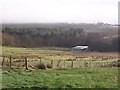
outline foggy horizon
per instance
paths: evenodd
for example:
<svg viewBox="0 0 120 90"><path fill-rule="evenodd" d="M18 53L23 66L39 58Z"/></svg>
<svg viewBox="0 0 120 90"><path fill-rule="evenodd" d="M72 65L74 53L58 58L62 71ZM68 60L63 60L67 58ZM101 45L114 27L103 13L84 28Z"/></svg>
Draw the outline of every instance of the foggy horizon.
<svg viewBox="0 0 120 90"><path fill-rule="evenodd" d="M37 23L77 23L75 24L82 23L97 23L102 22L100 23L114 24L118 24L118 0L75 0L77 1L69 0L11 0L13 1L7 0L1 0L2 9L0 9L0 12L2 12L2 14L0 17L0 22L3 24L12 24Z"/></svg>
<svg viewBox="0 0 120 90"><path fill-rule="evenodd" d="M107 24L114 25L118 25L118 23L111 23L97 22L78 22L80 23L74 22L3 22L0 24Z"/></svg>

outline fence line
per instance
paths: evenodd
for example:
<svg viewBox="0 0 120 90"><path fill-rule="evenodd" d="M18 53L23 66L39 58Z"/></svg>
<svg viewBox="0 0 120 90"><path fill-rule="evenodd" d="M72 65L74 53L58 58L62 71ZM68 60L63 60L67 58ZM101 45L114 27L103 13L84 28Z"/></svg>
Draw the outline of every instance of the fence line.
<svg viewBox="0 0 120 90"><path fill-rule="evenodd" d="M44 59L44 62L40 56L38 59L34 60L33 59L31 60L26 57L19 58L15 58L10 55L9 57L3 57L2 64L3 68L5 66L10 68L10 69L15 67L20 67L20 66L25 68L26 69L32 68L35 69L35 67L37 64L41 64L44 63L47 67L48 62L50 64L52 68L67 68L71 67L72 68L87 67L104 67L111 66L109 65L113 62L108 62L96 61L88 60L90 61L86 60L79 59L81 60L73 59L59 60L51 60L45 61ZM18 66L17 65L18 63Z"/></svg>

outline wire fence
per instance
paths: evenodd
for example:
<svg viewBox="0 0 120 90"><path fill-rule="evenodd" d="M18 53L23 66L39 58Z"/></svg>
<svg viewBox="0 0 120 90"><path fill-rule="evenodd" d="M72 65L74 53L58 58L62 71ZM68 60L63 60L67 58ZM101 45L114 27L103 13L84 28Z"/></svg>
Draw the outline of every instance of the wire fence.
<svg viewBox="0 0 120 90"><path fill-rule="evenodd" d="M6 68L5 67L12 69L13 68L18 68L33 69L37 69L36 65L37 66L38 65L42 65L40 64L44 65L45 68L57 69L68 68L73 68L88 67L113 67L118 65L115 63L113 64L112 60L111 62L109 61L105 61L93 60L95 61L89 60L85 60L79 59L81 60L74 59L58 60L46 60L41 57L34 58L24 57L14 57L10 55L10 56L7 57L3 56L1 57L2 59L0 62L2 66L2 68Z"/></svg>

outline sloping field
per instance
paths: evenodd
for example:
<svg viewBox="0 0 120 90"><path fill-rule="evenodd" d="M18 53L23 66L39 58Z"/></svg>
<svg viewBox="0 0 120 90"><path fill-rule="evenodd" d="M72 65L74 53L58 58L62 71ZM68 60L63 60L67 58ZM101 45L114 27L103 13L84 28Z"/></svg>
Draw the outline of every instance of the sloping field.
<svg viewBox="0 0 120 90"><path fill-rule="evenodd" d="M116 61L120 58L118 58L118 53L106 52L85 52L75 53L71 52L68 48L67 50L62 48L63 49L57 49L51 48L53 49L43 48L26 48L8 47L2 47L3 51L3 56L1 57L5 57L6 62L8 62L8 67L3 68L2 76L3 88L29 88L33 87L46 88L118 88L118 71L119 67L88 67L89 65L86 67L79 66L81 64L82 65L81 61L90 61L92 64L94 61L99 62L106 62ZM20 57L26 57L29 59L27 60L32 60L34 66L35 62L34 61L40 62L37 58L41 58L42 60L42 62L47 62L47 63L52 60L55 62L60 60L63 61L70 62L70 66L72 64L71 61L75 60L74 63L74 66L78 65L77 69L76 67L70 67L56 68L52 68L48 69L48 68L43 70L39 69L31 69L30 67L27 71L25 68L21 67L17 68L17 69L12 66L12 69L9 68L9 57L11 54L12 58L12 65L16 64L13 62L19 60ZM75 62L76 61L80 61L80 64L78 62ZM5 63L4 66L6 65L7 66Z"/></svg>

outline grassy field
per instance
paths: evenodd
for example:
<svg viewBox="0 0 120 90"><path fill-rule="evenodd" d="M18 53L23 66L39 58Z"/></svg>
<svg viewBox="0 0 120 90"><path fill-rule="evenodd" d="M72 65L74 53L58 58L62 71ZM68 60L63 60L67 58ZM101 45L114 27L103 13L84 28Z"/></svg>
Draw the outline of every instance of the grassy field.
<svg viewBox="0 0 120 90"><path fill-rule="evenodd" d="M17 69L9 70L4 70L3 73L3 87L8 88L13 88L29 87L27 88L32 87L49 88L118 88L118 68L81 68L77 69L73 68L75 69L56 70L27 70L19 69L15 70Z"/></svg>
<svg viewBox="0 0 120 90"><path fill-rule="evenodd" d="M10 70L11 69L5 69L4 67L2 74L3 78L2 79L3 88L12 88L31 87L50 88L118 88L118 68L116 67L81 67L77 68L63 68L58 70L56 69L49 69L45 70L35 69L30 69L26 70L23 68L16 69L14 68ZM46 61L55 60L53 61L61 60L72 59L76 58L79 60L101 61L106 61L110 62L111 61L115 61L119 59L117 53L103 52L104 53L96 52L90 52L78 53L76 54L71 52L71 51L64 49L57 49L51 48L53 49L47 48L26 48L8 47L2 47L3 52L3 56L7 56L11 55L15 57L25 56L29 58L30 59L41 57L43 61L48 60Z"/></svg>
<svg viewBox="0 0 120 90"><path fill-rule="evenodd" d="M74 53L70 50L62 49L57 49L51 48L53 49L45 48L25 48L9 47L2 47L2 55L5 56L9 57L9 55L12 55L12 57L20 57L22 56L30 58L35 58L33 59L40 57L44 59L42 60L60 60L73 59L78 58L76 59L83 60L90 60L94 61L92 60L98 61L96 60L101 61L113 61L118 60L118 53L114 52L86 52L78 53Z"/></svg>

